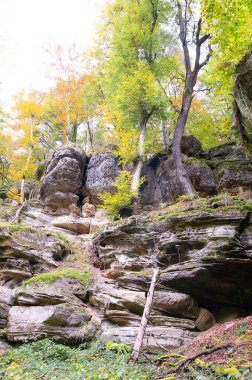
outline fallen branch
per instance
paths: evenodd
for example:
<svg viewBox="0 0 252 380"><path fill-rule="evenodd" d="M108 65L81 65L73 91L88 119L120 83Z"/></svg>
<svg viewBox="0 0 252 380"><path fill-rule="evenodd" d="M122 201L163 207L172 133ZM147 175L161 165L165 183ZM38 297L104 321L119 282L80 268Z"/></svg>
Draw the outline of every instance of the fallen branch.
<svg viewBox="0 0 252 380"><path fill-rule="evenodd" d="M16 212L15 216L11 222L13 223L17 221L18 221L20 214L23 209L27 204L27 200L25 200L21 205L17 211Z"/></svg>
<svg viewBox="0 0 252 380"><path fill-rule="evenodd" d="M136 339L132 354L132 357L133 363L136 363L139 357L140 352L143 342L143 340L145 332L147 326L150 313L150 310L152 305L155 287L159 270L158 269L154 269L153 275L151 283L147 297L145 306L140 325Z"/></svg>
<svg viewBox="0 0 252 380"><path fill-rule="evenodd" d="M178 372L181 368L182 367L189 362L193 361L199 357L206 355L209 355L214 352L223 349L225 349L231 346L231 344L229 343L224 345L215 347L205 350L178 363L178 365L174 368L171 369L164 374L163 374L159 377L155 379L158 380L163 380L170 374L172 374Z"/></svg>

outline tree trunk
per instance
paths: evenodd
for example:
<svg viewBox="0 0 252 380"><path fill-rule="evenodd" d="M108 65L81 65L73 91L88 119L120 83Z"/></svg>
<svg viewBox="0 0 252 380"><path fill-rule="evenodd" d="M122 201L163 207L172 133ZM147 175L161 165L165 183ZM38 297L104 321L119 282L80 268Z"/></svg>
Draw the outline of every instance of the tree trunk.
<svg viewBox="0 0 252 380"><path fill-rule="evenodd" d="M138 152L139 158L135 168L132 180L131 189L137 196L139 189L139 182L140 180L143 163L145 150L144 151L144 146L146 135L146 126L147 122L146 117L142 117L140 124L140 131L138 147Z"/></svg>
<svg viewBox="0 0 252 380"><path fill-rule="evenodd" d="M92 152L93 150L93 134L91 128L90 123L91 122L87 121L87 127L89 139L91 150Z"/></svg>
<svg viewBox="0 0 252 380"><path fill-rule="evenodd" d="M166 122L163 121L162 123L162 127L163 139L165 149L167 152L169 145L169 140L167 130L167 126Z"/></svg>
<svg viewBox="0 0 252 380"><path fill-rule="evenodd" d="M30 162L34 147L33 144L33 123L32 118L31 116L30 123L30 131L31 147L30 151L27 157L26 164L24 170L23 176L22 177L20 189L20 201L21 205L24 201L25 195L25 174L28 168Z"/></svg>
<svg viewBox="0 0 252 380"><path fill-rule="evenodd" d="M77 140L78 124L73 124L70 130L69 129L70 135L70 136L69 140L74 143L78 142L77 141Z"/></svg>
<svg viewBox="0 0 252 380"><path fill-rule="evenodd" d="M143 314L138 332L133 350L132 357L134 363L138 360L140 352L143 342L145 331L147 326L151 308L153 300L154 292L158 274L159 269L154 269L154 270L151 283L147 297L145 306Z"/></svg>
<svg viewBox="0 0 252 380"><path fill-rule="evenodd" d="M188 117L189 112L192 100L192 93L189 93L183 97L183 102L182 106L177 122L173 141L173 145L172 150L173 154L174 164L178 181L183 194L188 195L192 195L196 193L189 178L184 165L182 157L181 147L181 143L183 134Z"/></svg>

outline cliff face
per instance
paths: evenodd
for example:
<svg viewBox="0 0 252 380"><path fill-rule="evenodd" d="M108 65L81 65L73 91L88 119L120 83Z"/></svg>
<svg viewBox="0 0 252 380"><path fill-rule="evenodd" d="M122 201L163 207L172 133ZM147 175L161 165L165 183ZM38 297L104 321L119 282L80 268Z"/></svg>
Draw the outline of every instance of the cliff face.
<svg viewBox="0 0 252 380"><path fill-rule="evenodd" d="M245 159L242 151L230 144L205 152L197 145L188 144L186 163L205 197L193 199L183 198L173 204L164 204L154 208L156 201L167 201L176 187L172 185L175 180L169 168L172 160L162 155L153 158L146 166L146 182L141 191L141 212L118 222L109 222L95 206L98 188L113 191L113 178L119 170L115 158L111 154L97 155L86 164L82 154L77 155L78 171L64 175L61 163L72 157L54 154L41 189L42 200L51 198L44 208L32 203L22 213L22 225L14 225L2 220L0 227L0 337L5 337L11 342L21 342L46 337L59 341L70 343L85 341L98 337L104 340L122 341L128 344L134 343L144 307L154 267L160 268L150 319L145 336L144 344L150 348L174 348L188 343L201 332L207 330L216 323L250 315L252 311L252 236L251 203L248 199L251 189L251 162ZM75 205L57 203L59 190L64 200L66 192L74 194ZM48 211L48 206L58 208L56 213L52 209ZM77 180L70 186L70 177ZM66 215L56 215L66 209ZM206 195L211 187L211 197ZM96 168L100 175L95 178ZM223 194L215 195L224 190Z"/></svg>

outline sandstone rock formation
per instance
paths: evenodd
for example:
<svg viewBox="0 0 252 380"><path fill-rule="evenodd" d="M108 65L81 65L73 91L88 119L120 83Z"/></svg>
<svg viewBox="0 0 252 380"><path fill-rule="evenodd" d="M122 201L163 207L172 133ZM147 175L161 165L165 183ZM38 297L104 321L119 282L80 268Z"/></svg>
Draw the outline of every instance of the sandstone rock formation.
<svg viewBox="0 0 252 380"><path fill-rule="evenodd" d="M68 144L61 147L55 151L50 162L49 162L44 180L40 188L40 198L44 207L48 213L56 215L75 214L80 215L79 197L82 191L84 178L84 174L86 167L86 157L81 148L73 144Z"/></svg>
<svg viewBox="0 0 252 380"><path fill-rule="evenodd" d="M0 284L4 285L8 283L18 284L23 280L31 277L36 274L38 274L57 267L57 263L70 253L70 249L60 240L56 237L46 233L46 232L27 229L21 227L13 230L8 227L0 227L0 250L1 256L0 267L1 277Z"/></svg>
<svg viewBox="0 0 252 380"><path fill-rule="evenodd" d="M113 183L118 175L119 173L119 169L116 157L111 153L99 153L92 156L88 164L86 177L85 188L85 197L89 197L92 204L100 204L99 194L105 192L109 192L113 193L114 190Z"/></svg>
<svg viewBox="0 0 252 380"><path fill-rule="evenodd" d="M185 165L190 179L196 191L202 196L207 196L225 192L233 194L241 194L250 199L252 195L252 160L246 157L242 149L232 143L228 143L204 152L191 149L189 144L186 150L190 157L184 156ZM140 203L143 207L150 205L158 205L165 202L172 203L181 195L181 191L177 182L172 156L168 156L165 154L158 154L143 166L142 175L144 178L144 182L140 190ZM192 154L202 157L199 159L192 156ZM195 140L189 138L189 142Z"/></svg>
<svg viewBox="0 0 252 380"><path fill-rule="evenodd" d="M154 299L151 321L146 333L145 344L149 346L161 344L169 348L183 344L192 338L196 331L203 331L211 327L219 317L223 320L223 316L218 313L225 304L227 321L234 308L240 308L240 315L248 315L252 307L251 298L252 287L251 272L252 268L251 245L251 213L234 210L217 209L210 212L201 210L181 213L181 215L174 216L167 214L161 215L160 219L148 216L134 216L116 225L105 228L94 238L94 245L97 256L97 264L109 279L106 284L98 285L91 291L90 302L95 306L103 309L106 323L102 323L103 339L120 339L128 343L133 343L137 332L137 328L144 305L144 295L150 284L153 266L161 266L160 275ZM113 327L113 323L118 324L120 328ZM164 333L166 327L166 342Z"/></svg>

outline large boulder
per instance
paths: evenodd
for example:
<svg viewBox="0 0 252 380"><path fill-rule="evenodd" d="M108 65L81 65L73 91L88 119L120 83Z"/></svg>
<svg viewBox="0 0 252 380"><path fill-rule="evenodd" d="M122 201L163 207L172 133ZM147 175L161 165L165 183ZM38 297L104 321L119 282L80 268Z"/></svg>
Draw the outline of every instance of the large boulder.
<svg viewBox="0 0 252 380"><path fill-rule="evenodd" d="M48 165L45 177L40 188L40 199L47 212L55 215L74 214L80 214L79 195L80 197L82 191L86 166L86 157L81 148L73 144L68 144L61 147L55 151Z"/></svg>
<svg viewBox="0 0 252 380"><path fill-rule="evenodd" d="M238 65L236 71L236 80L234 92L234 96L236 109L236 120L240 133L242 139L250 151L252 151L252 47L251 49Z"/></svg>
<svg viewBox="0 0 252 380"><path fill-rule="evenodd" d="M102 203L98 195L104 192L108 192L113 193L115 190L113 183L118 175L120 170L118 166L117 160L114 154L110 153L99 153L92 156L89 162L87 169L85 187L84 193L85 197L89 197L90 202L93 204L100 204Z"/></svg>
<svg viewBox="0 0 252 380"><path fill-rule="evenodd" d="M181 149L182 153L189 157L191 157L200 158L202 154L202 147L200 142L195 136L191 135L187 136L183 136L182 138L181 145Z"/></svg>
<svg viewBox="0 0 252 380"><path fill-rule="evenodd" d="M84 306L77 305L66 303L46 306L13 306L10 310L8 317L7 332L7 337L9 341L18 342L23 342L40 338L49 338L61 342L74 343L92 339L100 326L100 322L99 318L92 314L91 310Z"/></svg>

